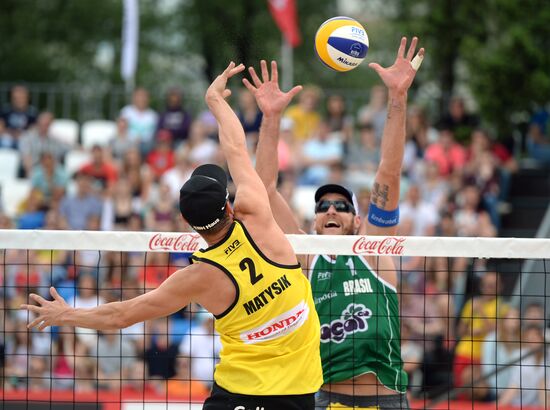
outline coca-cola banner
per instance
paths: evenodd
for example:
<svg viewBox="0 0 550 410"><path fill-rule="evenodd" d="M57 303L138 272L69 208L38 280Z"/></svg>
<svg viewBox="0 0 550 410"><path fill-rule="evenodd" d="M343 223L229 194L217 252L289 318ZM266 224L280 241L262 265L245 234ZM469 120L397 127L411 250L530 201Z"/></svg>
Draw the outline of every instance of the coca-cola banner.
<svg viewBox="0 0 550 410"><path fill-rule="evenodd" d="M155 233L150 237L149 244L149 250L152 251L179 252L192 253L198 250L203 243L203 241L199 234L191 233L181 233L177 234L167 233Z"/></svg>

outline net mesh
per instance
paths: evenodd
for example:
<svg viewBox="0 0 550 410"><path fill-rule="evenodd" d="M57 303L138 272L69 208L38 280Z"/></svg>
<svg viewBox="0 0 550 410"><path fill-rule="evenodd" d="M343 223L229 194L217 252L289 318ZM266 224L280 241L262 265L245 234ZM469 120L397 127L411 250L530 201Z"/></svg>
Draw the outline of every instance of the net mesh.
<svg viewBox="0 0 550 410"><path fill-rule="evenodd" d="M358 374L377 372L377 379L363 376L350 390L356 394L373 391L380 398L382 389L406 390L411 408L456 409L542 409L550 407L550 361L546 347L549 335L547 323L550 239L396 238L289 236L296 252L305 255L304 271L310 278L315 302L321 318L321 344L325 366L325 378L350 378ZM194 303L165 319L139 323L117 332L98 332L81 328L56 327L40 332L26 329L30 314L18 308L32 291L48 298L52 284L72 307L85 307L132 298L158 286L169 275L188 264L190 253L204 245L196 234L150 233L40 232L3 231L0 235L0 265L2 282L0 409L199 409L209 393L221 347L212 316ZM386 264L389 257L396 266L395 270ZM335 257L314 257L329 254Z"/></svg>

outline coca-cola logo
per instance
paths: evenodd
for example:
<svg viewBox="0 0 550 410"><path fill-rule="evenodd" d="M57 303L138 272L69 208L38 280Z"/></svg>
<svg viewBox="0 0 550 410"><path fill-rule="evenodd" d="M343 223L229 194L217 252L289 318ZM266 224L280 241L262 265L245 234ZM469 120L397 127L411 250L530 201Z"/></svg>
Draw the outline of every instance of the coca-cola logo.
<svg viewBox="0 0 550 410"><path fill-rule="evenodd" d="M405 238L393 237L389 237L378 240L362 236L354 243L352 249L355 254L387 255L401 255L403 254Z"/></svg>
<svg viewBox="0 0 550 410"><path fill-rule="evenodd" d="M342 343L348 335L351 335L358 332L364 332L368 330L368 321L372 316L372 311L361 304L350 303L344 310L339 318L321 326L321 342L326 343L331 341L337 343Z"/></svg>
<svg viewBox="0 0 550 410"><path fill-rule="evenodd" d="M191 253L197 251L199 248L199 241L200 237L198 234L190 233L185 233L177 235L168 235L160 233L156 233L151 238L149 242L149 249L153 251L163 251L184 252Z"/></svg>

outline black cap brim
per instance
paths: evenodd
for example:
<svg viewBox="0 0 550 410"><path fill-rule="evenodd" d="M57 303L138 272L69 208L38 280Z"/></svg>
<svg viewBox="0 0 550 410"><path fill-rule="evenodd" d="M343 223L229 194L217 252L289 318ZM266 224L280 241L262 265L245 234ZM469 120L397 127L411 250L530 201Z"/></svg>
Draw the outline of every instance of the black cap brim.
<svg viewBox="0 0 550 410"><path fill-rule="evenodd" d="M318 188L315 194L315 202L317 203L325 194L334 193L339 194L343 196L352 204L354 204L353 193L344 187L340 185L336 184L327 184Z"/></svg>

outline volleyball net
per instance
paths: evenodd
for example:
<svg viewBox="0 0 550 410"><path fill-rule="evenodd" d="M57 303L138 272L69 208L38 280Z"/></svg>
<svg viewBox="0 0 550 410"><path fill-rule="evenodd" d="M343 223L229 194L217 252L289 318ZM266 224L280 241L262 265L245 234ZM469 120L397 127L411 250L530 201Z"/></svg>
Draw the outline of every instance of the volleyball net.
<svg viewBox="0 0 550 410"><path fill-rule="evenodd" d="M328 300L334 301L328 322L321 330L321 344L346 338L359 344L368 339L377 346L399 346L405 378L400 378L413 409L550 409L550 358L546 349L549 333L546 319L549 309L550 239L287 235L298 255L338 255L342 258L325 258L328 267L309 273L310 266L303 266L305 273L316 280L313 296L317 306ZM212 316L197 305L190 305L167 318L134 325L117 332L98 332L87 329L60 327L49 328L42 332L28 330L29 313L18 308L32 291L49 299L49 287L53 285L71 306L90 307L103 303L129 299L156 287L172 273L188 264L190 254L206 245L196 233L2 230L0 234L0 277L2 281L0 325L0 410L35 409L167 410L200 409L209 392L221 347ZM399 302L397 315L400 323L390 337L373 325L392 313L379 303L380 309L360 304L363 293L377 295L393 289ZM341 296L357 295L358 302L339 310L336 301ZM391 257L396 268L393 274L380 260L380 256ZM353 368L374 359L357 356L348 366ZM359 271L369 266L374 273L369 277ZM359 312L361 306L371 313L367 316ZM392 358L393 368L402 366Z"/></svg>

